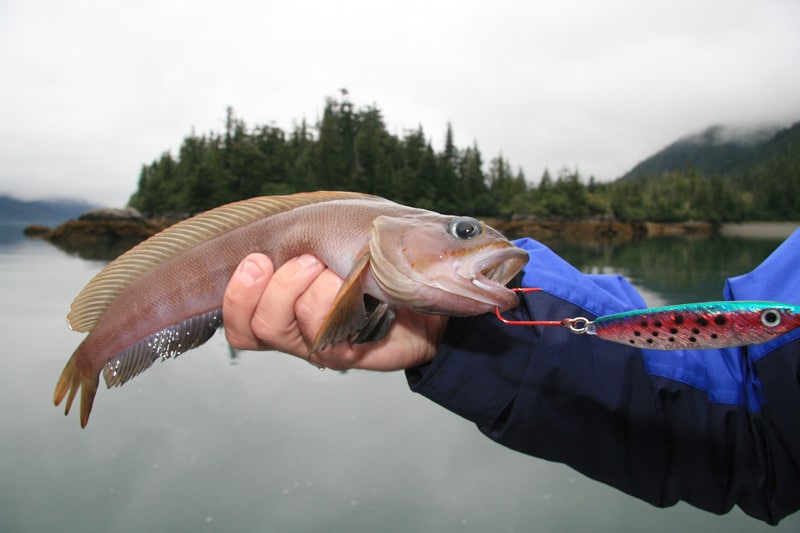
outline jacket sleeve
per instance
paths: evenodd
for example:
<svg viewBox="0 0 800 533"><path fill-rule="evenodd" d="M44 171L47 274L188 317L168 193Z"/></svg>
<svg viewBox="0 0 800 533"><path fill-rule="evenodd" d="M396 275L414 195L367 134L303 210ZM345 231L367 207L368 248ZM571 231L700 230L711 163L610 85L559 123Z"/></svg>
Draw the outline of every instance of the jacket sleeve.
<svg viewBox="0 0 800 533"><path fill-rule="evenodd" d="M681 500L711 512L726 513L736 504L749 514L771 524L800 508L800 366L800 330L763 345L723 350L669 351L642 350L553 327L510 327L490 315L476 317L451 319L440 349L432 363L406 371L411 389L476 423L479 429L496 442L530 455L565 463L588 476L658 506L670 506ZM509 318L547 320L581 316L590 318L645 306L641 296L622 277L583 275L539 243L525 239L516 244L528 250L531 259L523 271L522 285L541 287L543 291L524 296L522 305L509 313ZM753 273L728 281L725 296L738 299L770 299L800 305L800 270L795 266L800 254L800 235L798 231Z"/></svg>

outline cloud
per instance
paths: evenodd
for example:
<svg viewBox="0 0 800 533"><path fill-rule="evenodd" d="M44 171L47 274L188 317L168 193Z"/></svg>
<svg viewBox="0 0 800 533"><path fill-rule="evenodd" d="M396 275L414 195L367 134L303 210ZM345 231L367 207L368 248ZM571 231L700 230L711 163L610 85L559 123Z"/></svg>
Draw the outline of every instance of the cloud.
<svg viewBox="0 0 800 533"><path fill-rule="evenodd" d="M800 119L800 73L793 55L800 47L800 5L794 2L715 1L597 2L575 0L555 3L442 1L238 2L75 2L10 0L0 10L0 63L4 80L0 111L0 189L30 197L51 191L119 205L135 190L139 168L167 150L176 150L186 133L221 129L228 104L249 124L274 123L287 129L304 117L313 123L320 116L325 98L346 87L356 105L377 105L395 134L421 125L439 146L451 121L458 146L479 142L485 161L501 152L516 166L523 166L529 179L538 179L544 168L574 167L603 179L612 179L677 138L716 123L786 123Z"/></svg>

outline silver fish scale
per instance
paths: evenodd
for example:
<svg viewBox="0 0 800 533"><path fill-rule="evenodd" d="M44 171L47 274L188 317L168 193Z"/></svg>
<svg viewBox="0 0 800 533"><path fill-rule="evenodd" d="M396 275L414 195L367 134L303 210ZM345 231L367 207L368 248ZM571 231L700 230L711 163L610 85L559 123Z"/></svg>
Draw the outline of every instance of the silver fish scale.
<svg viewBox="0 0 800 533"><path fill-rule="evenodd" d="M222 322L222 311L218 309L191 318L163 329L145 338L108 360L103 370L103 374L107 387L120 386L149 367L158 359L164 360L175 357L204 343L212 337Z"/></svg>

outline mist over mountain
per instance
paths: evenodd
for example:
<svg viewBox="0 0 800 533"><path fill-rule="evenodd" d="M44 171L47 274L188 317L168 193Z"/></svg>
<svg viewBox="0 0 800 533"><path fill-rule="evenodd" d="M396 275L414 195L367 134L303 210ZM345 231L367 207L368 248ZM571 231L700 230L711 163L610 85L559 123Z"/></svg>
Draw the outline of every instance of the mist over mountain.
<svg viewBox="0 0 800 533"><path fill-rule="evenodd" d="M745 220L800 221L800 122L786 128L765 128L746 130L716 126L707 129L700 133L680 139L637 165L620 179L612 183L613 197L612 203L615 216L622 218L674 220L703 219L720 222Z"/></svg>
<svg viewBox="0 0 800 533"><path fill-rule="evenodd" d="M678 140L639 163L620 178L626 180L649 176L658 176L665 173L690 168L709 176L728 177L742 174L747 168L759 165L770 159L788 143L796 143L800 138L800 122L788 128L773 126L750 128L714 125L699 133L689 135Z"/></svg>
<svg viewBox="0 0 800 533"><path fill-rule="evenodd" d="M23 225L28 224L57 225L69 219L76 218L83 212L98 207L82 200L67 199L21 200L8 195L0 195L0 223L7 224L16 224Z"/></svg>

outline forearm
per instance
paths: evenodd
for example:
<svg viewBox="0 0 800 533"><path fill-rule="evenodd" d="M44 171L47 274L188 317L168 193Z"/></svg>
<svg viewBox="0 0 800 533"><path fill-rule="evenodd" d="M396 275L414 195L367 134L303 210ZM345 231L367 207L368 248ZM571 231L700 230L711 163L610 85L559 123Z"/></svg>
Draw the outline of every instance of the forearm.
<svg viewBox="0 0 800 533"><path fill-rule="evenodd" d="M505 327L491 315L481 317L452 320L439 353L431 364L407 372L412 389L475 423L482 432L501 444L530 455L567 464L587 475L655 504L665 505L660 485L666 474L666 453L649 383L638 350L621 346L612 353L599 353L586 336L577 336L562 328ZM537 319L543 318L553 303L562 312L564 303L547 295L537 295Z"/></svg>
<svg viewBox="0 0 800 533"><path fill-rule="evenodd" d="M585 335L575 335L562 328L507 327L491 315L451 320L439 351L432 363L407 371L411 388L477 424L480 430L499 443L528 454L568 464L580 472L658 506L667 506L682 500L712 512L724 513L737 504L747 513L773 524L800 507L800 426L795 422L800 403L800 331L785 337L780 343L741 349L672 352L643 351ZM572 316L596 316L640 306L636 296L622 280L610 277L592 279L569 268L541 247L534 247L526 285L544 286L546 291L526 298L528 304L514 311L521 319L559 319ZM764 295L764 283L732 283L727 296L741 299L762 297L797 303L797 284L789 269L778 289ZM743 290L742 286L761 288L757 294ZM774 274L759 272L756 281Z"/></svg>
<svg viewBox="0 0 800 533"><path fill-rule="evenodd" d="M587 336L577 336L560 328L547 328L538 335L530 328L508 328L490 316L453 320L438 355L431 364L407 372L412 389L477 424L482 432L501 444L530 455L567 464L590 477L658 506L670 506L681 500L711 512L726 513L734 504L756 517L773 524L800 506L800 483L796 463L799 451L788 448L780 432L792 431L797 445L796 423L775 418L768 408L754 413L741 406L709 402L708 393L677 381L648 375L640 350L610 344ZM796 378L793 385L769 387L773 391L797 390ZM794 372L787 376L797 377L798 349L793 347ZM778 416L793 416L785 408ZM794 397L794 407L800 405L800 399ZM536 302L547 308L540 297Z"/></svg>

